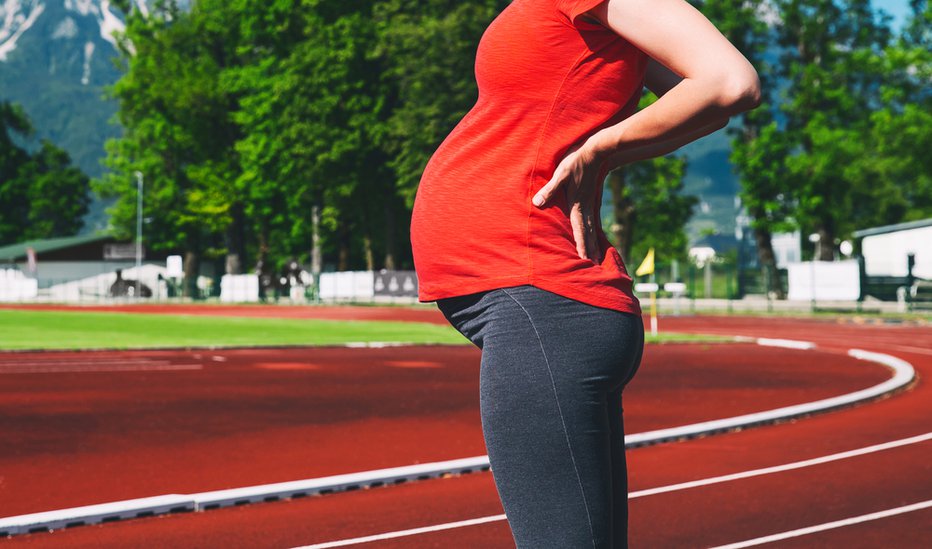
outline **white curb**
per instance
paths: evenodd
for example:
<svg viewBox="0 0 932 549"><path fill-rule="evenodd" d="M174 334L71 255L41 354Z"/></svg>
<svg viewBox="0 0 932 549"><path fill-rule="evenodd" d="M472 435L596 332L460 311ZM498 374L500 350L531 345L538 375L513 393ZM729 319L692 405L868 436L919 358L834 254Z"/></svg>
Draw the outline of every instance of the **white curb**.
<svg viewBox="0 0 932 549"><path fill-rule="evenodd" d="M58 529L73 526L113 521L174 512L191 511L195 510L195 502L191 495L170 494L66 509L22 515L0 519L0 536Z"/></svg>

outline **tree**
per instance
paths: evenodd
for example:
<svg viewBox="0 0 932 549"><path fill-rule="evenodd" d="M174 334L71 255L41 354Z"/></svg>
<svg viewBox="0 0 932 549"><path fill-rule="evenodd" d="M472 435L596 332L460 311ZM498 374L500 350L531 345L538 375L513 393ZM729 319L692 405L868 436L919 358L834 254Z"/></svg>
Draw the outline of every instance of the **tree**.
<svg viewBox="0 0 932 549"><path fill-rule="evenodd" d="M667 156L638 162L609 173L607 182L612 198L612 215L611 234L626 265L635 257L643 257L649 248L653 248L659 257L682 258L686 255L688 240L685 231L685 226L698 199L690 195L683 195L683 178L686 166L685 159Z"/></svg>
<svg viewBox="0 0 932 549"><path fill-rule="evenodd" d="M194 3L190 11L182 10L173 2L161 3L146 16L136 10L128 17L126 34L120 41L124 75L109 91L119 104L118 118L124 130L122 136L107 143L108 156L105 161L111 171L94 184L100 195L118 197L111 211L111 222L118 234L129 235L134 229L137 171L144 175L147 210L154 213L144 233L149 246L156 250L176 250L185 252L186 295L192 295L202 256L214 257L228 252L218 237L231 226L240 200L232 184L238 168L236 156L230 153L239 133L229 117L233 101L218 84L220 70L233 61L237 40L229 34L236 29L227 18L236 13L205 2Z"/></svg>
<svg viewBox="0 0 932 549"><path fill-rule="evenodd" d="M27 117L19 107L7 102L0 102L0 246L26 239L37 239L75 235L83 227L83 216L87 213L89 204L89 178L73 165L68 154L48 141L43 140L38 151L31 153L14 142L13 135L18 135L24 139L32 135L33 130Z"/></svg>
<svg viewBox="0 0 932 549"><path fill-rule="evenodd" d="M20 171L23 165L29 161L29 153L13 141L15 136L26 138L32 135L33 130L26 115L19 106L6 102L0 102L0 245L12 243L20 239L27 222L27 210L21 206L26 203L26 189L20 178Z"/></svg>
<svg viewBox="0 0 932 549"><path fill-rule="evenodd" d="M749 213L760 265L768 272L769 290L779 297L784 297L772 243L773 232L792 228L790 204L792 197L787 188L787 172L783 165L788 152L787 141L777 127L774 117L773 99L776 81L773 67L767 60L766 54L774 36L764 17L768 4L762 3L737 2L733 0L705 0L697 5L702 11L757 70L761 82L762 100L759 108L740 114L740 125L730 127L725 131L732 135L732 150L729 158L740 179L739 196Z"/></svg>
<svg viewBox="0 0 932 549"><path fill-rule="evenodd" d="M74 235L78 233L83 225L83 217L87 213L90 203L90 179L81 170L74 166L68 153L43 139L41 147L21 170L20 180L27 182L27 224L22 236L27 239L36 239Z"/></svg>
<svg viewBox="0 0 932 549"><path fill-rule="evenodd" d="M864 225L881 225L932 217L932 159L928 153L932 148L932 92L928 85L932 78L932 33L928 24L932 21L932 11L927 0L912 0L913 13L899 37L881 52L863 52L863 63L882 79L879 90L880 106L869 115L864 136L859 140L865 150L847 166L846 175L856 183L855 188L866 190L858 199L855 219L864 220Z"/></svg>
<svg viewBox="0 0 932 549"><path fill-rule="evenodd" d="M776 0L775 5L781 20L777 28L778 43L783 47L779 74L790 81L787 96L781 107L794 151L786 161L787 177L795 196L794 217L802 228L815 231L819 236L818 259L831 261L834 257L837 238L852 231L864 219L856 217L865 197L874 193L871 189L857 188L847 168L865 152L861 146L871 112L878 107L877 91L883 78L863 63L870 52L878 52L887 45L891 34L885 20L878 19L867 0Z"/></svg>
<svg viewBox="0 0 932 549"><path fill-rule="evenodd" d="M685 227L698 200L695 196L682 194L687 163L685 159L670 154L660 157L652 158L624 166L611 171L605 181L611 195L610 237L626 264L634 257L642 257L652 246L659 257L682 258L686 256L688 241L685 231ZM645 108L657 100L654 95L645 90L640 99L639 108Z"/></svg>

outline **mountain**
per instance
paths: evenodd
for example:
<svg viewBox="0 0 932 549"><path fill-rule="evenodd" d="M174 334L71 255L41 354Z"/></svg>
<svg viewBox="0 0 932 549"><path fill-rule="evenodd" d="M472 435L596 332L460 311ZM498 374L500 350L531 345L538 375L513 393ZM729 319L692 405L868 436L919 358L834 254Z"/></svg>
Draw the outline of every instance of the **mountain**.
<svg viewBox="0 0 932 549"><path fill-rule="evenodd" d="M91 176L99 176L103 170L100 161L104 154L103 143L119 133L118 127L109 123L116 111L115 102L104 98L104 87L115 82L119 75L113 62L117 53L113 32L125 30L123 14L111 6L110 0L0 0L0 99L22 104L36 131L35 141L26 146L35 146L40 138L47 138L69 152L75 164ZM104 205L97 201L86 219L86 232L106 225ZM148 6L141 0L135 0L136 9L146 10Z"/></svg>
<svg viewBox="0 0 932 549"><path fill-rule="evenodd" d="M115 82L119 76L113 61L117 54L113 33L124 30L124 15L107 0L0 0L0 100L11 100L22 105L37 131L34 146L40 138L47 138L69 152L75 164L92 177L103 173L104 142L119 134L119 128L110 122L116 111L115 102L104 97L105 87ZM738 188L738 182L728 162L729 138L721 131L682 148L678 154L685 154L689 160L686 178L686 192L700 197L701 202L687 228L692 241L704 230L713 229L726 234L734 232L735 216L734 198ZM106 226L105 204L96 199L86 219L85 232ZM133 9L148 12L146 0L132 0Z"/></svg>

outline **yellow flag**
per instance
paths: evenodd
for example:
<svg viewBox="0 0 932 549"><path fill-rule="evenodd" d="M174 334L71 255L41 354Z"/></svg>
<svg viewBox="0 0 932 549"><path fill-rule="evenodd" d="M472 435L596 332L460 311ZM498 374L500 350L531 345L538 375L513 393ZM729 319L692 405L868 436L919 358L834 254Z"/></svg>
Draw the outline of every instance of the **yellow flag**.
<svg viewBox="0 0 932 549"><path fill-rule="evenodd" d="M654 250L652 246L648 252L641 264L636 271L636 276L641 276L655 273L654 272Z"/></svg>

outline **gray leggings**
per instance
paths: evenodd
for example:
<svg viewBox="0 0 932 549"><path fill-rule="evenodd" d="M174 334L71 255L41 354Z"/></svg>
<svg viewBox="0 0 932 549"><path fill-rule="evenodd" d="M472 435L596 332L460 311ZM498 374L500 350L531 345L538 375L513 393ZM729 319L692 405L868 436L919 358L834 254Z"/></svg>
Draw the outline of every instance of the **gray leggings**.
<svg viewBox="0 0 932 549"><path fill-rule="evenodd" d="M641 316L588 305L526 284L440 300L437 305L452 325L482 350L480 373L480 407L483 432L496 487L518 548L615 548L627 546L627 484L621 394L640 364L645 339Z"/></svg>

